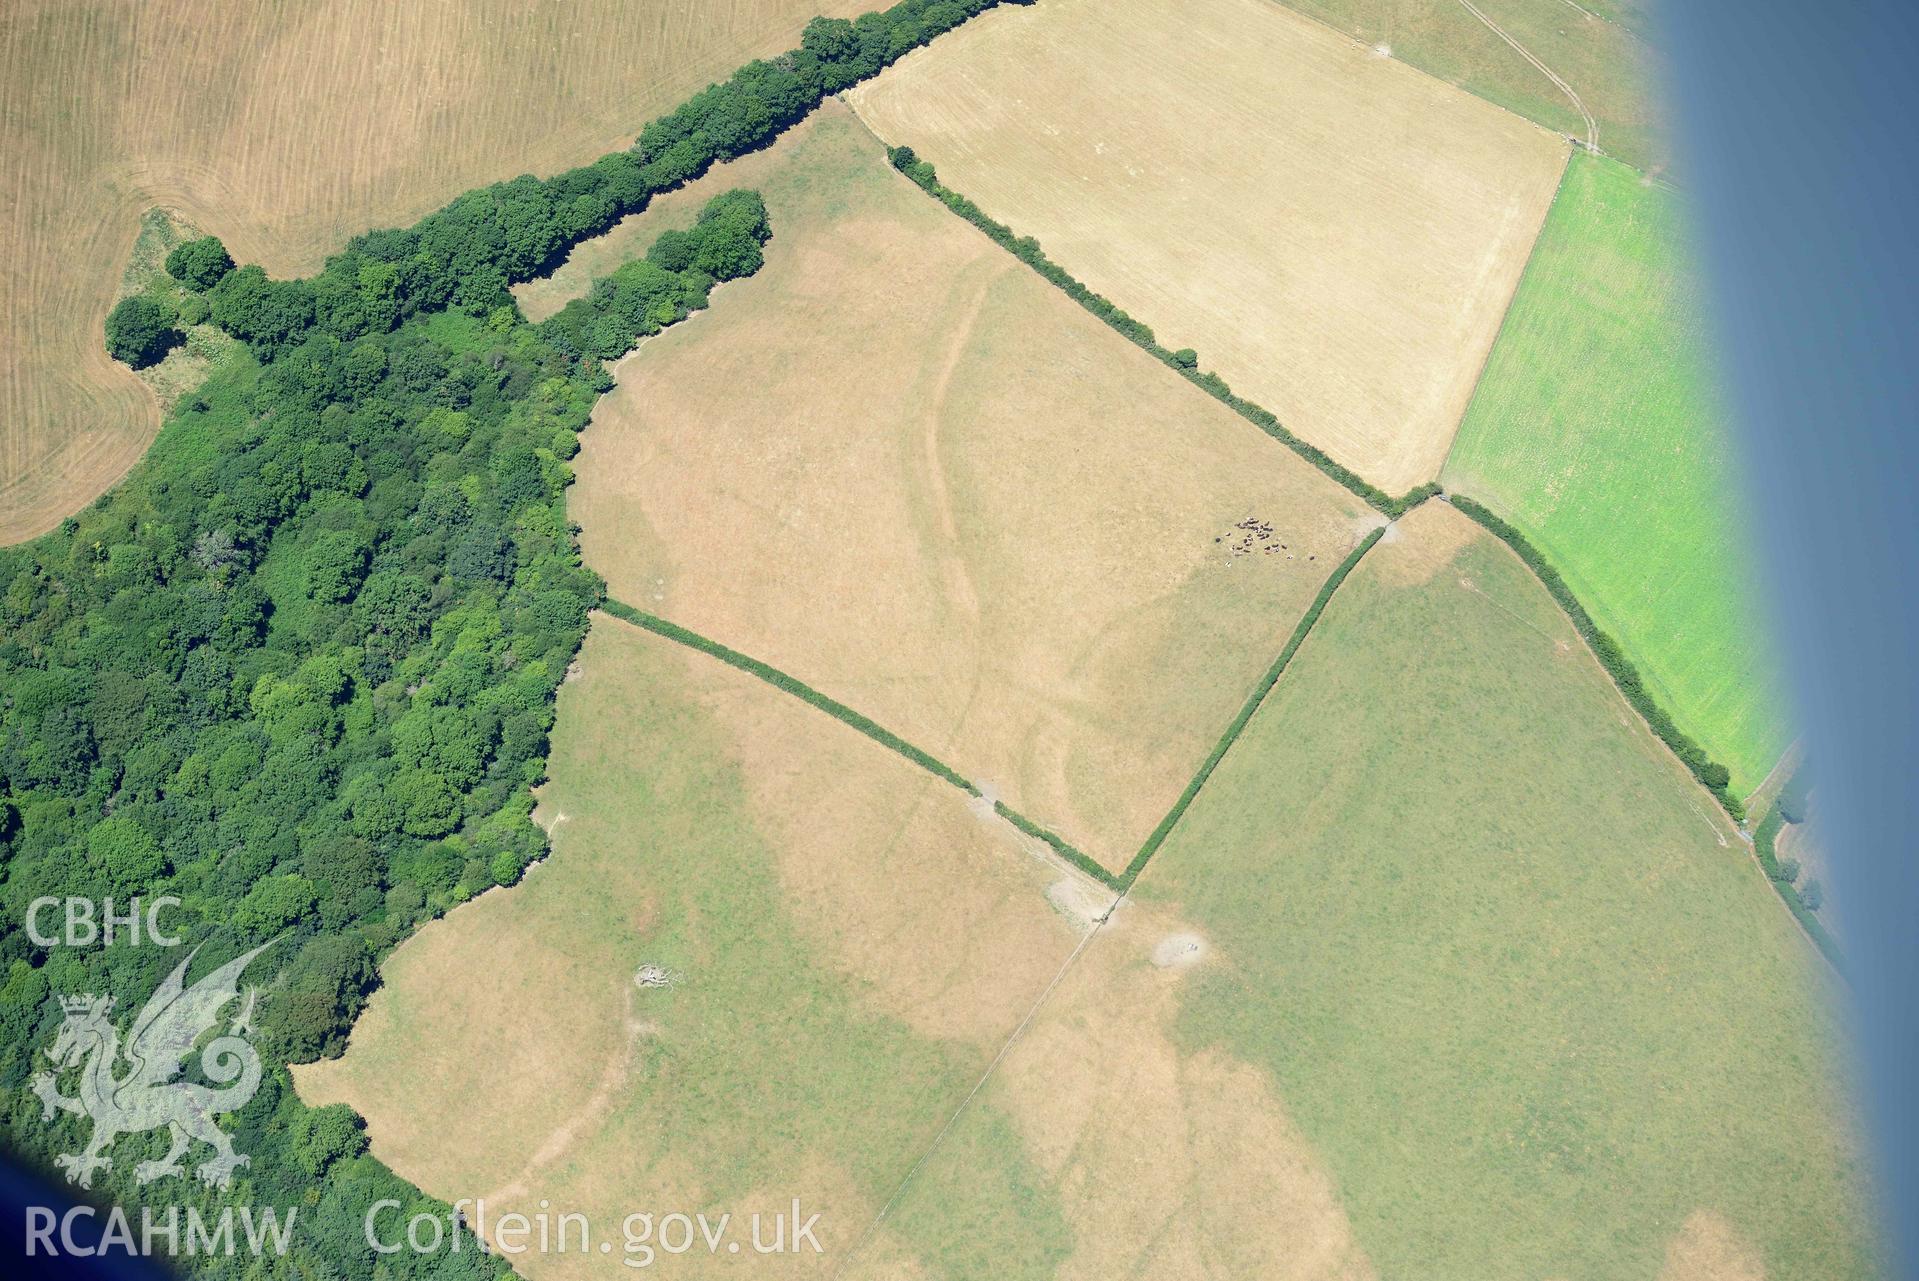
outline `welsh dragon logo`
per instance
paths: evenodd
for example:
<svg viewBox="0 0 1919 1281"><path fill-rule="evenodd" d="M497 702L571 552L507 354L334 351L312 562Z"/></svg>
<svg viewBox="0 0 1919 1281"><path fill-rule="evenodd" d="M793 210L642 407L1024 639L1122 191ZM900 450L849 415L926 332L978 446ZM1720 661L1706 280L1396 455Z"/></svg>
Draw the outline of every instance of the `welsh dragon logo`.
<svg viewBox="0 0 1919 1281"><path fill-rule="evenodd" d="M187 988L183 979L198 947L162 982L133 1021L124 1041L110 1018L115 998L88 994L60 998L65 1019L47 1056L54 1068L36 1074L30 1085L43 1104L43 1120L53 1119L56 1109L92 1119L93 1131L83 1151L56 1157L56 1163L80 1188L90 1187L95 1170L112 1168L107 1152L118 1137L167 1126L172 1143L165 1157L136 1165L135 1178L142 1184L184 1172L181 1161L196 1140L212 1148L214 1154L194 1170L201 1182L225 1189L235 1169L250 1165L250 1158L238 1154L214 1118L243 1106L258 1090L262 1061L247 1039L258 990L251 988L227 1030L200 1050L200 1066L212 1086L177 1080L200 1038L217 1024L221 1011L238 996L238 977L271 942L233 959ZM59 1093L59 1075L79 1068L78 1097Z"/></svg>

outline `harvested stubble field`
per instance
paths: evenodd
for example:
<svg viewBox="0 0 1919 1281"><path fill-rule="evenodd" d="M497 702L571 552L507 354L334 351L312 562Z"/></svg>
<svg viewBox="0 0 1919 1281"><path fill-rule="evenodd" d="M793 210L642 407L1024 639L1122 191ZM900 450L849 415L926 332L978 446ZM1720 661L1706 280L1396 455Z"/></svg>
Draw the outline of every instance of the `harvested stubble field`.
<svg viewBox="0 0 1919 1281"><path fill-rule="evenodd" d="M159 406L134 374L106 357L100 330L146 209L165 206L227 241L235 256L279 275L305 274L361 229L408 223L467 189L526 171L552 172L626 145L646 120L749 58L789 48L815 12L858 13L860 0L676 0L641 6L604 0L464 0L427 6L372 0L281 0L244 4L196 0L114 0L97 6L33 0L0 11L0 155L7 156L6 195L0 202L0 287L9 303L0 319L0 543L20 540L47 529L109 487L142 452L159 425Z"/></svg>
<svg viewBox="0 0 1919 1281"><path fill-rule="evenodd" d="M711 310L629 356L585 435L570 503L588 561L607 578L613 596L773 665L902 735L1114 870L1124 866L1183 789L1325 579L1372 519L1351 495L1111 331L890 170L880 147L845 108L832 103L770 150L728 165L708 182L763 190L775 230L763 270L722 290ZM642 217L683 218L706 189L698 183Z"/></svg>
<svg viewBox="0 0 1919 1281"><path fill-rule="evenodd" d="M1446 466L1447 487L1480 500L1521 529L1552 561L1602 628L1618 640L1676 723L1730 769L1734 794L1744 796L1765 778L1792 739L1764 621L1735 455L1712 388L1704 307L1689 265L1678 198L1611 160L1575 156Z"/></svg>
<svg viewBox="0 0 1919 1281"><path fill-rule="evenodd" d="M1375 548L1342 587L1285 676L1140 882L1135 894L1206 936L1216 956L1184 983L1176 1032L1185 1052L1233 1055L1261 1069L1331 1178L1355 1235L1383 1276L1451 1278L1730 1276L1832 1281L1876 1275L1865 1183L1823 966L1710 800L1642 726L1536 580L1508 550L1441 503L1427 503Z"/></svg>
<svg viewBox="0 0 1919 1281"><path fill-rule="evenodd" d="M1191 347L1240 394L1272 410L1287 427L1380 487L1398 493L1435 477L1556 185L1568 146L1561 138L1265 0L1047 0L988 14L847 94L862 118L890 143L909 145L936 166L944 182L1043 247L1056 263L1148 325L1168 348Z"/></svg>
<svg viewBox="0 0 1919 1281"><path fill-rule="evenodd" d="M632 1211L734 1213L742 1240L752 1211L786 1210L792 1196L819 1215L823 1255L657 1258L659 1275L746 1275L755 1263L795 1276L829 1275L1081 939L1085 924L1053 909L1044 891L1065 876L1000 818L828 716L712 659L604 616L595 619L576 680L564 685L542 812L554 849L521 886L487 894L426 927L394 953L342 1059L297 1069L304 1098L348 1102L367 1117L373 1152L422 1189L450 1200L485 1196L491 1217L547 1206L587 1215L614 1255L527 1253L514 1262L532 1278L624 1275L617 1226ZM635 978L649 964L666 972L668 987L642 987Z"/></svg>
<svg viewBox="0 0 1919 1281"><path fill-rule="evenodd" d="M1583 139L1588 129L1579 107L1590 113L1600 149L1639 169L1657 172L1670 164L1657 91L1662 68L1648 5L1636 0L1615 4L1561 0L1472 0L1475 8L1573 89L1577 102L1458 0L1284 0L1287 6L1328 24L1370 47L1389 49L1392 57L1566 135Z"/></svg>

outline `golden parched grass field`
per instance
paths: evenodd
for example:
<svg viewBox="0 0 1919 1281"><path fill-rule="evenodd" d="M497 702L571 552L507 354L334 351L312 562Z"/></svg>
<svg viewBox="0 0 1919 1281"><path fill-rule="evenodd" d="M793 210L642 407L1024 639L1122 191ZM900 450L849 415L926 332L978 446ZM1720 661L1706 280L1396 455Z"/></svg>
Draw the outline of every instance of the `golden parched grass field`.
<svg viewBox="0 0 1919 1281"><path fill-rule="evenodd" d="M531 1251L512 1260L530 1278L634 1276L617 1245L629 1212L733 1214L742 1240L750 1213L785 1210L792 1197L817 1214L823 1254L660 1257L646 1275L829 1276L1080 942L1087 923L1050 905L1047 888L1079 880L962 793L810 706L712 659L603 615L595 617L576 679L563 687L541 818L552 832L553 854L513 890L490 892L424 928L394 953L343 1058L295 1069L301 1095L314 1103L346 1101L367 1117L373 1152L420 1188L446 1199L485 1198L490 1218L545 1207L587 1215L613 1255ZM670 987L636 986L645 965L666 970Z"/></svg>
<svg viewBox="0 0 1919 1281"><path fill-rule="evenodd" d="M646 343L624 362L585 435L569 504L587 558L617 598L767 662L888 727L1114 870L1123 867L1180 794L1332 570L1374 519L1353 496L1117 335L892 171L880 146L844 107L832 102L770 149L729 165L615 233L642 239L721 186L748 185L764 191L775 232L760 273L724 287L707 313Z"/></svg>
<svg viewBox="0 0 1919 1281"><path fill-rule="evenodd" d="M815 13L857 14L862 0L669 0L641 5L600 0L471 0L415 5L376 0L109 0L98 5L16 0L0 9L0 155L6 158L0 229L0 543L40 533L105 490L133 464L159 427L159 407L136 376L104 353L101 328L145 210L161 205L225 240L238 261L260 263L276 275L306 274L362 229L411 222L467 189L527 171L549 173L628 145L645 121L746 60L789 48Z"/></svg>
<svg viewBox="0 0 1919 1281"><path fill-rule="evenodd" d="M990 215L1037 239L1057 263L1148 325L1168 348L1191 347L1240 394L1271 409L1287 427L1380 487L1398 493L1435 477L1550 201L1568 148L1562 138L1265 0L1045 0L989 13L847 94L862 118L890 143L910 145Z"/></svg>
<svg viewBox="0 0 1919 1281"><path fill-rule="evenodd" d="M1583 139L1590 128L1580 109L1591 115L1590 130L1602 151L1642 171L1660 173L1671 165L1657 91L1664 72L1655 4L1648 0L1474 0L1471 10L1457 0L1287 0L1291 7L1417 68L1559 132ZM1577 101L1528 58L1544 65L1577 96Z"/></svg>
<svg viewBox="0 0 1919 1281"><path fill-rule="evenodd" d="M1228 1051L1182 1045L1177 1026L1186 987L1232 959L1217 957L1177 914L1128 900L1100 930L1001 1061L989 1081L899 1197L894 1210L847 1268L848 1281L887 1281L910 1276L1008 1281L1104 1281L1117 1277L1176 1278L1187 1281L1376 1281L1379 1275L1357 1237L1333 1173L1301 1132L1265 1070Z"/></svg>

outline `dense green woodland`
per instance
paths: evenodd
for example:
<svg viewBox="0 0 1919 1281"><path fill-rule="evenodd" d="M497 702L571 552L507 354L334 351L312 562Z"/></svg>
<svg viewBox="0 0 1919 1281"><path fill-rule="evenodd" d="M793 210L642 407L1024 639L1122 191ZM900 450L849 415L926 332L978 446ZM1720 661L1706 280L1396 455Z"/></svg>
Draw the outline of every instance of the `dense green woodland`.
<svg viewBox="0 0 1919 1281"><path fill-rule="evenodd" d="M552 269L572 245L721 161L762 145L821 101L995 1L910 0L882 13L810 23L800 50L749 66L646 127L633 149L546 180L525 177L467 194L413 227L361 235L310 280L273 281L208 238L177 247L165 267L250 354L183 401L140 466L116 489L49 536L0 553L0 1098L8 1148L39 1167L83 1144L89 1123L63 1114L47 1123L27 1085L61 1018L57 994L114 992L125 1018L185 953L160 947L39 948L24 931L28 903L41 896L181 898L167 923L201 951L194 976L266 939L280 939L246 977L264 987L257 1040L269 1069L258 1095L226 1123L251 1164L224 1194L180 1178L138 1189L131 1167L165 1149L164 1131L121 1138L91 1194L125 1204L302 1206L293 1254L282 1260L194 1260L199 1275L369 1276L375 1267L360 1224L373 1200L427 1201L368 1155L356 1118L343 1108L308 1110L294 1098L283 1064L338 1053L385 954L422 921L495 884L511 884L545 849L529 789L543 778L555 696L604 586L582 563L563 503L578 434L610 381L601 363L703 306L714 283L757 271L769 227L757 193L730 191L543 324L527 323L506 287ZM493 1273L500 1265L470 1250L456 1257L397 1255L378 1261L382 1275ZM118 336L130 362L151 358L175 318L140 314Z"/></svg>

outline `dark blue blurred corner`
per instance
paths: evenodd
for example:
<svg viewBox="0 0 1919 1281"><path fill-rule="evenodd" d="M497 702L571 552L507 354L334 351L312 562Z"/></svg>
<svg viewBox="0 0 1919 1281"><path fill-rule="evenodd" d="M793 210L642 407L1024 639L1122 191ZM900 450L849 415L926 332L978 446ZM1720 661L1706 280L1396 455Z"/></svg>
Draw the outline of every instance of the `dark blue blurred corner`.
<svg viewBox="0 0 1919 1281"><path fill-rule="evenodd" d="M1913 136L1919 125L1919 8L1910 0L1816 3L1769 0L1668 0L1663 16L1678 137L1677 181L1687 189L1715 300L1724 365L1773 593L1772 607L1791 669L1819 785L1834 901L1843 905L1869 1109L1865 1129L1874 1146L1898 1276L1913 1278L1919 1259L1919 1108L1919 939L1913 921L1919 903L1919 701L1919 603L1919 503L1919 298L1919 197Z"/></svg>
<svg viewBox="0 0 1919 1281"><path fill-rule="evenodd" d="M107 1229L101 1215L0 1154L0 1261L0 1275L11 1281L170 1281L170 1274L157 1264L115 1248L102 1249ZM40 1243L48 1238L58 1247L50 1250ZM36 1230L46 1235L33 1240Z"/></svg>

